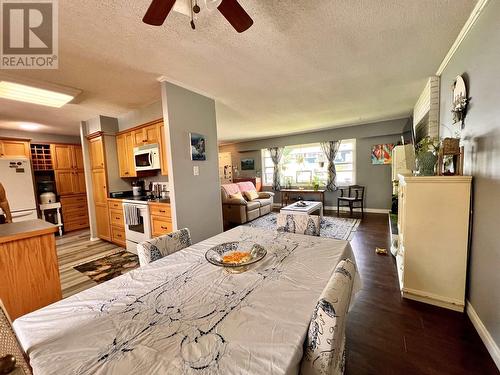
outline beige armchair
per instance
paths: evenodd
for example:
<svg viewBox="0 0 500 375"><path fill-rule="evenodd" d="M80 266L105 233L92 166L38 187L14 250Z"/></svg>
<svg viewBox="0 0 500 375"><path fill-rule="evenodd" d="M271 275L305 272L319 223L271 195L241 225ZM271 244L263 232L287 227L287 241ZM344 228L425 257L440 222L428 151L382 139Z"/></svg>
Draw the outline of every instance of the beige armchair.
<svg viewBox="0 0 500 375"><path fill-rule="evenodd" d="M238 224L242 224L257 218L271 212L274 198L274 193L270 192L258 192L258 198L251 201L230 197L233 195L239 193L243 194L245 191L256 190L252 182L242 182L235 184L225 184L221 186L221 193L223 209L223 217L226 222Z"/></svg>

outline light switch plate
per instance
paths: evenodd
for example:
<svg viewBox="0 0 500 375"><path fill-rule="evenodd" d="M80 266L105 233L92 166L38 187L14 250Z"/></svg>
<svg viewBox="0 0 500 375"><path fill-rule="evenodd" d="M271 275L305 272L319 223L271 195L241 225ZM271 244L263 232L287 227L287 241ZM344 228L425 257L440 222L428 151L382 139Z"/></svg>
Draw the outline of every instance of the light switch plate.
<svg viewBox="0 0 500 375"><path fill-rule="evenodd" d="M199 166L193 166L193 175L195 176L199 176Z"/></svg>

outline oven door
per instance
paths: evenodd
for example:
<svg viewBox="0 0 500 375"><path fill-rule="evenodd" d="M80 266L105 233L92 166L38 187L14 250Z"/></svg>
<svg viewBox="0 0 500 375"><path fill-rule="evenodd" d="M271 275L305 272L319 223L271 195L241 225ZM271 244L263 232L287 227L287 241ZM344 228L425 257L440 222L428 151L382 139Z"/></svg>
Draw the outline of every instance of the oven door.
<svg viewBox="0 0 500 375"><path fill-rule="evenodd" d="M125 224L125 235L127 241L131 241L135 243L139 243L151 238L151 233L149 219L149 213L147 205L145 206L143 205L139 207L140 214L139 219L139 224L135 225L129 225ZM127 204L125 202L124 206Z"/></svg>
<svg viewBox="0 0 500 375"><path fill-rule="evenodd" d="M134 158L135 166L136 171L147 170L149 170L154 169L153 162L152 152L150 151L145 151L141 152L137 152L134 154Z"/></svg>

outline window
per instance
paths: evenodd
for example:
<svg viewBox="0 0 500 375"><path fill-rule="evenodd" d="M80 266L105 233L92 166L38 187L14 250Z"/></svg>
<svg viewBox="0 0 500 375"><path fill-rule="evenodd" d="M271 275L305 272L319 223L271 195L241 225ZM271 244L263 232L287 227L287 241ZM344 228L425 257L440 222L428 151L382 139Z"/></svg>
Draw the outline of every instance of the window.
<svg viewBox="0 0 500 375"><path fill-rule="evenodd" d="M328 162L319 143L313 144L288 146L284 148L280 164L282 186L312 186L315 181L319 182L320 186L325 186L328 178ZM351 140L343 140L339 148L335 161L337 176L337 185L347 185L354 184L355 178L355 139ZM265 185L272 185L273 179L274 166L268 149L262 150L263 163L263 180Z"/></svg>

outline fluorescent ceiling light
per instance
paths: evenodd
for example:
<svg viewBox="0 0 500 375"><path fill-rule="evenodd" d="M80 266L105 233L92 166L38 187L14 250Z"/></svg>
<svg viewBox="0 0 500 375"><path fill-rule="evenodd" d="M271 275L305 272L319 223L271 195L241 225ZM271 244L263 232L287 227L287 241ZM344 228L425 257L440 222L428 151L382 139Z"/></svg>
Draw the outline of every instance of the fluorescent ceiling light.
<svg viewBox="0 0 500 375"><path fill-rule="evenodd" d="M59 108L72 100L75 96L38 88L7 81L0 81L0 98L2 98L30 103L47 106Z"/></svg>
<svg viewBox="0 0 500 375"><path fill-rule="evenodd" d="M34 123L23 123L18 126L23 130L33 131L38 130L41 126L41 125Z"/></svg>

